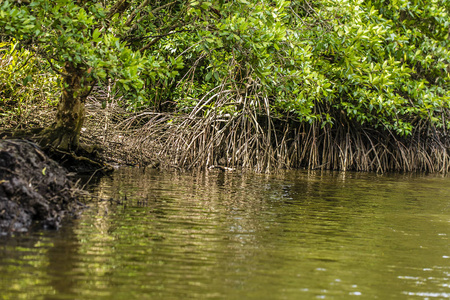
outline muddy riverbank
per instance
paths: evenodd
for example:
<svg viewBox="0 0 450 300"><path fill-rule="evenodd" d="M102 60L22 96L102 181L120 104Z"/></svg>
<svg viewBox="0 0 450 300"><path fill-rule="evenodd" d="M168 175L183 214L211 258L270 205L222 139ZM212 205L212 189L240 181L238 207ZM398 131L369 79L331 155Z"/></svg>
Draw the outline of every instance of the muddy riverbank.
<svg viewBox="0 0 450 300"><path fill-rule="evenodd" d="M68 172L56 162L48 157L36 144L25 140L0 140L0 235L17 232L26 232L34 224L40 227L51 229L56 229L60 227L63 217L68 214L73 216L81 205L77 200L77 190L68 176Z"/></svg>

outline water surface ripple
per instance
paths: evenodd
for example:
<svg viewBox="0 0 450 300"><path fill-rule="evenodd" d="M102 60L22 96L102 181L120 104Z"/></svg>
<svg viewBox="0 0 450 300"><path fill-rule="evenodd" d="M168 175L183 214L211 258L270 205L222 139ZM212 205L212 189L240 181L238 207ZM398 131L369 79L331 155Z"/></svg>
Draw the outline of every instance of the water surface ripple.
<svg viewBox="0 0 450 300"><path fill-rule="evenodd" d="M273 175L263 175L214 172L196 174L159 172L124 168L90 186L93 193L105 201L94 201L80 218L67 224L59 231L35 231L22 236L0 239L0 299L359 299L450 299L450 178L436 175L379 175L368 173L345 173L288 171Z"/></svg>

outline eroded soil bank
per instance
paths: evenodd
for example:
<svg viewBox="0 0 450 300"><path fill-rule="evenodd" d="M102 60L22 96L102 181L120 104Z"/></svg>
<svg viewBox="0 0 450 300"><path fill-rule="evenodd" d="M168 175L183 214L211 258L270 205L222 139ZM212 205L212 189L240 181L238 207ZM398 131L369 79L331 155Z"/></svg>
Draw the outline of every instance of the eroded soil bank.
<svg viewBox="0 0 450 300"><path fill-rule="evenodd" d="M77 209L81 205L77 201L76 190L73 183L67 176L67 171L54 161L46 156L38 146L31 142L24 140L0 140L0 235L17 232L26 232L35 221L44 228L55 229L59 228L63 215L76 213Z"/></svg>

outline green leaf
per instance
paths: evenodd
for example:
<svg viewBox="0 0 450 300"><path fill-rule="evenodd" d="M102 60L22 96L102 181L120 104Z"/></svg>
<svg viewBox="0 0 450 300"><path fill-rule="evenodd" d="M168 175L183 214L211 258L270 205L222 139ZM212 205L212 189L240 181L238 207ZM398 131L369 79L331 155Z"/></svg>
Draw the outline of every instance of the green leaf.
<svg viewBox="0 0 450 300"><path fill-rule="evenodd" d="M28 83L33 81L33 79L31 75L26 76L23 80L23 84L25 87Z"/></svg>
<svg viewBox="0 0 450 300"><path fill-rule="evenodd" d="M93 41L95 42L99 42L100 40L99 35L100 37L100 32L98 28L96 28L93 33L92 36Z"/></svg>

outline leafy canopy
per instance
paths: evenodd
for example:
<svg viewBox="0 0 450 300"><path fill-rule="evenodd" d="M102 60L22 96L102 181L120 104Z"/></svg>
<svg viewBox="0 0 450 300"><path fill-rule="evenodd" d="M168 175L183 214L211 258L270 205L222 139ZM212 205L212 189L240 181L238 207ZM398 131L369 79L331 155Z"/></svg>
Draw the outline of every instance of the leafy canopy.
<svg viewBox="0 0 450 300"><path fill-rule="evenodd" d="M307 122L317 122L323 126L348 121L367 126L385 128L401 135L409 135L420 124L442 128L450 128L448 120L450 71L449 0L390 0L386 1L334 0L285 1L281 0L258 1L254 0L166 1L128 1L108 2L104 5L91 1L77 2L58 0L32 0L26 6L3 1L0 8L0 26L2 35L16 38L20 43L46 59L56 72L63 72L67 63L74 64L85 72L86 82L112 80L125 97L125 105L133 109L142 109L152 106L158 109L181 109L187 111L199 105L212 110L219 97L229 97L230 105L221 108L225 116L240 113L239 99L245 98L258 111L264 102L269 104L272 114L284 118L288 116ZM121 12L114 13L121 2L125 6ZM176 103L165 107L161 105L166 102ZM216 94L215 100L206 96Z"/></svg>

